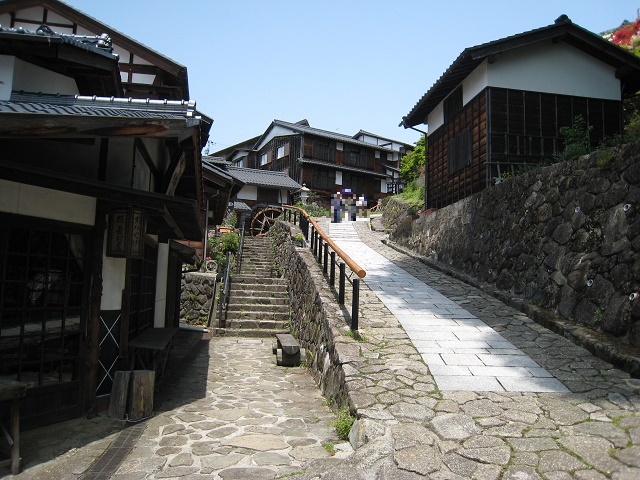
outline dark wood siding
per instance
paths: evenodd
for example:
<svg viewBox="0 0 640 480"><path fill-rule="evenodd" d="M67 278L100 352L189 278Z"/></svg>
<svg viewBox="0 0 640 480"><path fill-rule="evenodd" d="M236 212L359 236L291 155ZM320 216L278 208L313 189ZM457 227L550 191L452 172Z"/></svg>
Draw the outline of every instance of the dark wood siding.
<svg viewBox="0 0 640 480"><path fill-rule="evenodd" d="M427 208L440 208L479 191L485 187L485 180L484 176L486 159L486 110L485 93L483 92L468 103L450 122L437 129L432 135L428 136L428 163ZM458 168L450 174L449 169L449 145L454 144L467 143L461 141L460 136L470 135L471 162L461 162Z"/></svg>
<svg viewBox="0 0 640 480"><path fill-rule="evenodd" d="M468 103L451 121L446 123L428 136L428 163L427 208L440 208L466 197L519 172L528 165L551 161L554 155L564 149L564 141L560 133L561 127L570 126L577 115L581 115L591 127L590 140L592 147L597 146L603 139L620 133L622 129L621 103L616 101L496 88L487 88ZM461 147L467 144L461 136L468 129L471 133L471 163L465 166L466 160L460 154ZM450 159L450 152L455 152L457 158Z"/></svg>
<svg viewBox="0 0 640 480"><path fill-rule="evenodd" d="M298 162L296 161L300 153L301 136L297 135L277 137L271 140L257 152L251 156L250 167L255 168L274 171L281 171L286 173L293 179L301 183L299 178L300 174ZM263 154L267 154L268 158L268 164L260 166L260 159ZM278 157L278 148L284 147L284 156Z"/></svg>
<svg viewBox="0 0 640 480"><path fill-rule="evenodd" d="M508 89L490 88L488 94L490 108L489 127L489 146L487 184L491 185L511 175L517 174L525 165L551 161L555 154L563 150L564 141L560 133L562 127L571 126L575 117L580 114L592 128L589 141L594 148L604 139L621 132L621 117L620 102L614 101Z"/></svg>

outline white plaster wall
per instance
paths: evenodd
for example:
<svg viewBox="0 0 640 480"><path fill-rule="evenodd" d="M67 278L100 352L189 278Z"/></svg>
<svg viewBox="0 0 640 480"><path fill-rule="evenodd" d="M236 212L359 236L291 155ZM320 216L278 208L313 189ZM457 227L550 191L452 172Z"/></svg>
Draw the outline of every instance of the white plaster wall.
<svg viewBox="0 0 640 480"><path fill-rule="evenodd" d="M26 92L44 93L53 94L74 95L80 93L74 79L28 63L16 58L15 61L12 89L16 91L24 90Z"/></svg>
<svg viewBox="0 0 640 480"><path fill-rule="evenodd" d="M463 90L463 101L465 105L487 86L538 92L614 100L621 100L621 85L615 74L615 69L589 55L562 42L555 44L549 41L510 51L498 56L492 64L485 60L462 82ZM444 123L443 101L429 115L426 122L429 126L429 131L433 132Z"/></svg>
<svg viewBox="0 0 640 480"><path fill-rule="evenodd" d="M237 200L252 200L257 201L257 186L249 185L245 185L239 192L237 195Z"/></svg>
<svg viewBox="0 0 640 480"><path fill-rule="evenodd" d="M169 252L169 243L158 243L158 254L156 280L155 308L154 311L154 327L161 328L166 326L166 300Z"/></svg>
<svg viewBox="0 0 640 480"><path fill-rule="evenodd" d="M426 130L430 133L433 132L443 124L444 122L443 104L442 102L436 106L430 113L427 118L426 124L428 124L428 129Z"/></svg>
<svg viewBox="0 0 640 480"><path fill-rule="evenodd" d="M471 101L475 96L485 89L488 83L487 76L488 61L486 59L470 73L462 82L463 88L463 105L465 105Z"/></svg>
<svg viewBox="0 0 640 480"><path fill-rule="evenodd" d="M621 100L620 80L615 77L615 69L591 56L564 43L553 44L549 42L525 47L503 54L493 64L489 64L487 70L487 85L495 87L513 88L524 90L614 100Z"/></svg>
<svg viewBox="0 0 640 480"><path fill-rule="evenodd" d="M94 225L95 219L96 200L95 198L8 181L0 179L0 211L4 212L86 225Z"/></svg>
<svg viewBox="0 0 640 480"><path fill-rule="evenodd" d="M102 270L103 286L100 309L103 310L120 310L122 307L122 293L125 287L126 273L126 258L106 257L107 233L105 233L103 252L103 266Z"/></svg>
<svg viewBox="0 0 640 480"><path fill-rule="evenodd" d="M278 125L274 125L267 134L262 140L255 148L258 149L262 148L265 145L273 138L279 136L290 135L294 133L292 130Z"/></svg>

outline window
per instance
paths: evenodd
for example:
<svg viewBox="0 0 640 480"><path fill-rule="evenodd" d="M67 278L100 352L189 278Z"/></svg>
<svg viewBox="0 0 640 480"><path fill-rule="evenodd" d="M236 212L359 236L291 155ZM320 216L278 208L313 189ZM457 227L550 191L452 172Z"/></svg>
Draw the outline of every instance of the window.
<svg viewBox="0 0 640 480"><path fill-rule="evenodd" d="M278 159L284 157L285 155L285 146L283 145L277 148L277 157Z"/></svg>
<svg viewBox="0 0 640 480"><path fill-rule="evenodd" d="M331 161L329 143L322 141L315 141L313 147L313 157L319 160Z"/></svg>
<svg viewBox="0 0 640 480"><path fill-rule="evenodd" d="M466 129L448 143L448 173L450 175L458 171L471 164L472 152L472 133L470 129Z"/></svg>
<svg viewBox="0 0 640 480"><path fill-rule="evenodd" d="M313 176L313 187L320 189L327 190L334 190L336 184L334 171L324 170L317 170Z"/></svg>
<svg viewBox="0 0 640 480"><path fill-rule="evenodd" d="M360 150L355 148L351 148L348 152L346 156L345 160L347 164L355 166L359 166L360 164L360 159L361 157Z"/></svg>
<svg viewBox="0 0 640 480"><path fill-rule="evenodd" d="M460 85L446 98L443 103L444 113L444 121L447 122L451 121L455 115L462 109L463 105L463 97L462 86Z"/></svg>
<svg viewBox="0 0 640 480"><path fill-rule="evenodd" d="M147 242L144 247L144 259L128 260L127 265L127 292L129 304L129 321L128 330L130 339L138 335L149 328L153 328L154 314L156 281L157 263L157 249L155 245Z"/></svg>
<svg viewBox="0 0 640 480"><path fill-rule="evenodd" d="M268 162L268 155L265 153L260 156L260 166L263 166L267 164Z"/></svg>
<svg viewBox="0 0 640 480"><path fill-rule="evenodd" d="M27 383L31 387L35 387L77 381L80 369L79 350L83 302L87 295L84 289L85 281L84 254L88 249L86 236L80 231L72 231L65 227L23 226L3 224L0 230L0 343L0 376Z"/></svg>

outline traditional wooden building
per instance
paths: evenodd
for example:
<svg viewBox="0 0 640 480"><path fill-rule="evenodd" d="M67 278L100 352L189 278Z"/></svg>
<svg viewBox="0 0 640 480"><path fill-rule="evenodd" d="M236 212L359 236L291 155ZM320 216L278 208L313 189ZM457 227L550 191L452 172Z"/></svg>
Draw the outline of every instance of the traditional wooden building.
<svg viewBox="0 0 640 480"><path fill-rule="evenodd" d="M589 141L595 146L605 138L620 133L622 129L622 99L635 95L640 88L640 59L615 45L573 23L564 14L551 25L465 49L401 122L407 128L428 124L427 153L426 208L439 208L466 197L500 181L526 164L535 164L550 159L565 147L560 128L571 125L579 114L591 128Z"/></svg>
<svg viewBox="0 0 640 480"><path fill-rule="evenodd" d="M124 67L109 34L85 35L98 22L57 1L6 1L0 2L0 189L0 377L25 383L28 387L21 413L24 429L96 412L109 396L115 371L133 366L129 344L146 330L178 326L181 266L196 261L194 252L175 240L203 240L205 207L200 152L207 139L212 120L199 112L188 98L186 71L173 75L162 70L173 63L154 52L146 58L145 74L156 76L150 84L137 83L137 62ZM230 189L230 181L213 173L218 190ZM144 56L151 50L129 42L128 47ZM55 29L69 27L73 33L56 33ZM134 98L134 92L150 95L143 99Z"/></svg>
<svg viewBox="0 0 640 480"><path fill-rule="evenodd" d="M228 155L226 159L244 167L283 172L299 184L304 184L328 203L332 195L340 191L348 191L359 196L363 194L369 202L374 202L381 198L397 191L399 179L399 162L403 154L413 146L362 131L353 136L344 135L311 127L306 120L293 123L278 120L274 120L264 133L255 142L250 150L245 142L216 153L215 155Z"/></svg>

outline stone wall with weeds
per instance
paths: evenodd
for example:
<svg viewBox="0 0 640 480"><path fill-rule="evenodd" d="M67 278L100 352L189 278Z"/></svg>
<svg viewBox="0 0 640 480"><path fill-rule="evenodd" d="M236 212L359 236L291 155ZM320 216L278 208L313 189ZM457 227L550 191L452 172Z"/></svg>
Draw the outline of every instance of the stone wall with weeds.
<svg viewBox="0 0 640 480"><path fill-rule="evenodd" d="M640 141L622 146L599 149L589 154L532 170L412 222L400 224L391 235L392 240L444 268L450 269L506 295L516 302L541 308L559 320L582 326L609 337L613 345L640 347ZM621 368L640 370L640 365L634 363ZM577 133L572 139L579 144L585 138Z"/></svg>

